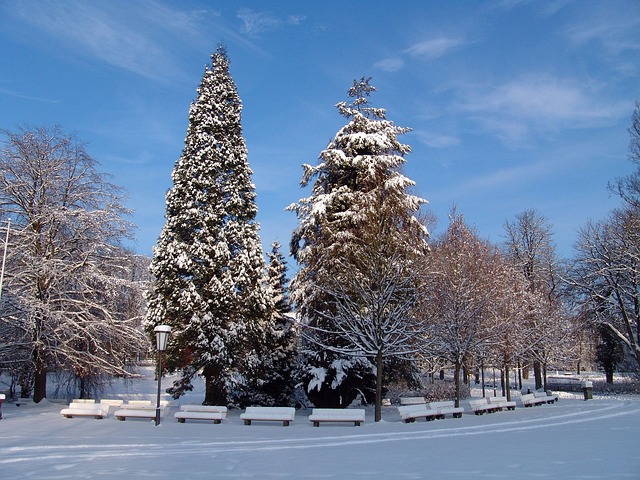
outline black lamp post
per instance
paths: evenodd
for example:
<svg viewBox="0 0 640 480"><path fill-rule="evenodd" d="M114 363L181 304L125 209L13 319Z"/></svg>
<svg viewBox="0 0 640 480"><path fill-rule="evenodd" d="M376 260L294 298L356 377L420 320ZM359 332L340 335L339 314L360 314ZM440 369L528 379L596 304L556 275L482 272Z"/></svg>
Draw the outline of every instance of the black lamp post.
<svg viewBox="0 0 640 480"><path fill-rule="evenodd" d="M154 328L158 353L158 378L157 399L155 423L157 427L160 423L160 396L161 390L162 368L162 354L166 347L168 338L171 331L171 327L167 325L159 325Z"/></svg>

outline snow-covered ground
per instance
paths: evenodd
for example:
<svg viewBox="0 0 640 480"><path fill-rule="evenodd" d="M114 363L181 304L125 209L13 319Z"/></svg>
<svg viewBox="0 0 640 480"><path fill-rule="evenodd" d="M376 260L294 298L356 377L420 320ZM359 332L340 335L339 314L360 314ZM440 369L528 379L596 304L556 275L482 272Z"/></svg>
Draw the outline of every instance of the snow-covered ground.
<svg viewBox="0 0 640 480"><path fill-rule="evenodd" d="M358 428L347 424L324 424L315 429L306 418L311 411L297 411L295 422L287 428L278 423L260 422L244 427L238 412L231 412L221 424L190 422L178 424L171 412L158 427L146 420L117 421L112 415L102 421L89 418L66 419L59 414L62 404L48 401L18 407L7 403L3 406L4 420L0 421L0 479L40 478L49 479L209 478L372 479L428 479L534 478L593 479L640 478L640 451L637 444L640 431L640 397L597 397L587 402L577 395L565 394L557 404L477 416L465 412L464 418L405 424L400 421L395 407L384 407L382 422L373 423L373 411L367 411L367 422ZM154 399L155 385L152 378L132 384L116 386L105 398ZM180 403L201 403L202 391L195 391Z"/></svg>

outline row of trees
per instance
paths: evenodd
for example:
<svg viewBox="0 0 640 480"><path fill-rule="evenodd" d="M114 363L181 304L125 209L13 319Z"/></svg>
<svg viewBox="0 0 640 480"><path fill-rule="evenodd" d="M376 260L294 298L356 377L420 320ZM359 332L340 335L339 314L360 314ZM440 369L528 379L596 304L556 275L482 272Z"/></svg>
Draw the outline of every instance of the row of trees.
<svg viewBox="0 0 640 480"><path fill-rule="evenodd" d="M380 419L385 385L402 382L414 386L421 373L434 373L446 365L453 367L458 402L462 375L490 365L501 369L507 380L514 369L533 367L536 387L545 387L546 367L580 363L582 338L602 338L598 353L609 372L621 361L624 346L639 362L637 282L638 210L640 200L640 115L638 105L633 116L631 157L639 171L612 186L625 202L604 222L589 224L580 232L576 259L561 262L555 254L550 223L535 210L526 211L505 224L505 243L497 246L479 237L454 207L445 234L431 240L423 199L410 193L415 184L401 172L411 148L398 138L410 130L387 120L385 110L370 106L370 96L376 90L367 78L355 81L337 110L347 121L320 155L318 165L304 165L302 184L311 194L288 207L300 220L289 246L299 268L289 287L285 260L277 242L265 258L258 232L256 195L241 126L242 104L230 71L225 47L218 48L207 65L190 110L184 149L172 172L173 184L166 197L166 221L150 264L121 246L131 233L118 189L102 176L80 142L63 135L59 128L4 133L7 139L0 163L1 213L12 217L6 283L0 302L0 367L38 400L46 395L46 372L66 370L81 386L111 375L132 375L127 362L149 352L150 333L158 323L172 326L165 368L180 375L169 391L177 398L192 388L195 376L205 378L205 404L268 405L291 403L296 384L316 406L347 406L359 394L376 404L376 420Z"/></svg>

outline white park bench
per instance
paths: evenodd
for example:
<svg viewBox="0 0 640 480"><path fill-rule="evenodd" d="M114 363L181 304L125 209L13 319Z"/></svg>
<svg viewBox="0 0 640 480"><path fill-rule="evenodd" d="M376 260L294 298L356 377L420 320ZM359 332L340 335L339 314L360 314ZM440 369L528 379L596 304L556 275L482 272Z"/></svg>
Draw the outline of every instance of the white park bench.
<svg viewBox="0 0 640 480"><path fill-rule="evenodd" d="M74 402L69 403L69 406L61 410L60 414L67 418L71 418L79 416L89 416L98 419L102 419L108 415L109 409L108 405L98 404L94 402Z"/></svg>
<svg viewBox="0 0 640 480"><path fill-rule="evenodd" d="M469 403L470 406L475 415L481 415L485 413L493 413L502 409L496 404L490 404L485 397L478 399L470 400Z"/></svg>
<svg viewBox="0 0 640 480"><path fill-rule="evenodd" d="M530 394L526 394L522 395L520 399L523 406L526 407L536 406L541 405L548 402L544 399L539 397L534 396L536 395L532 393Z"/></svg>
<svg viewBox="0 0 640 480"><path fill-rule="evenodd" d="M247 407L244 413L239 416L243 420L245 425L251 425L251 421L281 421L285 427L294 420L295 414L295 408L291 407Z"/></svg>
<svg viewBox="0 0 640 480"><path fill-rule="evenodd" d="M99 404L106 406L107 412L112 407L117 409L121 407L123 403L123 400L119 399L101 399Z"/></svg>
<svg viewBox="0 0 640 480"><path fill-rule="evenodd" d="M426 401L424 397L420 397L416 396L417 397L401 397L400 400L400 404L403 405L415 405L426 404Z"/></svg>
<svg viewBox="0 0 640 480"><path fill-rule="evenodd" d="M120 409L115 411L114 415L118 421L124 421L128 418L136 418L155 419L156 415L156 405L147 400L133 400L123 404L122 404ZM160 416L164 417L164 409L168 403L167 401L160 401Z"/></svg>
<svg viewBox="0 0 640 480"><path fill-rule="evenodd" d="M494 396L488 398L489 404L493 405L497 405L501 410L506 408L508 410L515 410L516 405L516 401L510 401L504 396Z"/></svg>
<svg viewBox="0 0 640 480"><path fill-rule="evenodd" d="M536 398L544 400L544 402L548 404L552 404L555 402L557 402L559 397L555 395L550 394L549 392L540 391L536 391L532 393Z"/></svg>
<svg viewBox="0 0 640 480"><path fill-rule="evenodd" d="M461 418L464 411L464 407L455 407L454 401L440 401L436 402L430 402L429 407L433 410L437 411L437 419L444 419L446 414L451 414L455 418Z"/></svg>
<svg viewBox="0 0 640 480"><path fill-rule="evenodd" d="M402 420L406 423L410 423L414 422L417 418L425 418L426 421L430 421L435 420L438 415L437 410L433 410L425 403L421 404L407 405L402 405L398 407L398 411L400 414Z"/></svg>
<svg viewBox="0 0 640 480"><path fill-rule="evenodd" d="M181 405L179 411L174 414L179 423L185 423L186 419L201 420L212 420L214 424L220 424L223 419L225 419L227 412L227 406L197 405Z"/></svg>
<svg viewBox="0 0 640 480"><path fill-rule="evenodd" d="M82 403L93 404L95 403L95 399L74 399L69 403Z"/></svg>
<svg viewBox="0 0 640 480"><path fill-rule="evenodd" d="M355 426L358 426L365 421L365 409L345 409L323 408L314 408L309 418L314 427L319 427L320 422L353 422Z"/></svg>

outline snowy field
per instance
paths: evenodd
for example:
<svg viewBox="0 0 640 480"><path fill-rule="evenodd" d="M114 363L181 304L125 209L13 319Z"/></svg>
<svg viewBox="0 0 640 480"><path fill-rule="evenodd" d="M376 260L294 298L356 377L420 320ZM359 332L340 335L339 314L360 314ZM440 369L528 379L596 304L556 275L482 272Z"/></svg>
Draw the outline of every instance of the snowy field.
<svg viewBox="0 0 640 480"><path fill-rule="evenodd" d="M350 424L323 424L318 428L313 428L307 418L311 411L298 411L293 425L284 428L280 423L258 422L245 427L235 410L219 425L190 421L180 425L173 417L174 408L157 428L152 421L131 419L120 423L111 414L107 419L79 418L65 419L59 413L64 404L46 401L36 405L3 405L4 420L0 421L0 479L40 478L49 479L211 478L300 479L453 479L514 478L595 479L640 478L640 450L637 445L640 432L640 397L597 397L587 402L577 395L564 394L557 404L477 416L466 412L463 418L404 424L400 420L395 407L384 407L382 422L374 423L372 410L367 410L367 422L358 428ZM149 379L124 386L115 386L112 394L105 394L103 398L153 399L156 383ZM201 403L202 392L194 392L180 403Z"/></svg>

